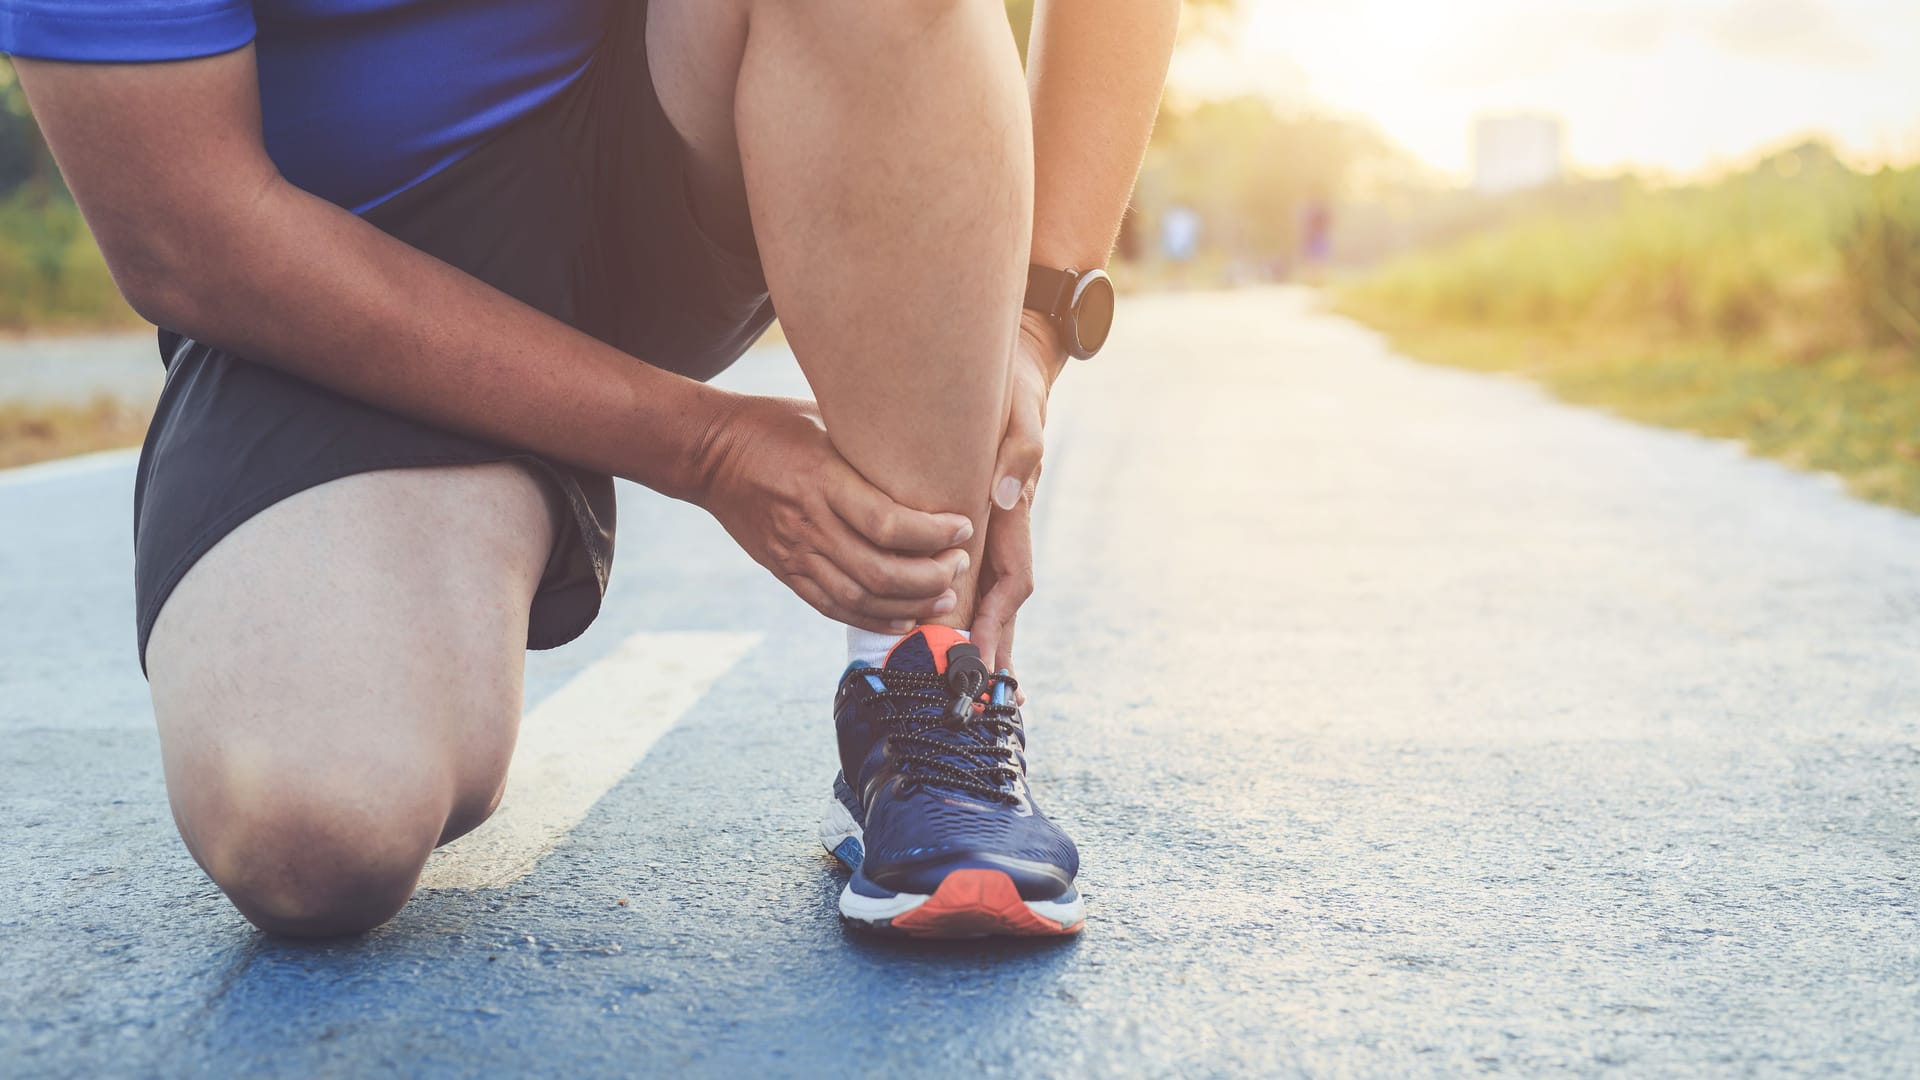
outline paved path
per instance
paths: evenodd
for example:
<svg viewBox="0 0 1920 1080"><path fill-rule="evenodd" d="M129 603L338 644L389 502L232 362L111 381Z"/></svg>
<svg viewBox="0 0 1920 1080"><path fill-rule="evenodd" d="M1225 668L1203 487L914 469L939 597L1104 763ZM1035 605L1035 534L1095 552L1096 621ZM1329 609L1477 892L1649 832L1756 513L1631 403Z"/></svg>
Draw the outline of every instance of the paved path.
<svg viewBox="0 0 1920 1080"><path fill-rule="evenodd" d="M1920 519L1850 501L1828 481L1747 459L1727 446L1556 405L1521 383L1418 367L1288 292L1135 300L1114 353L1069 371L1057 408L1040 532L1043 588L1022 629L1037 787L1085 852L1090 929L1071 945L908 947L848 938L832 915L839 881L811 837L832 765L826 701L841 660L836 635L740 556L697 511L628 489L616 588L602 622L576 646L531 659L529 697L542 726L605 723L608 680L625 664L638 697L679 676L705 687L612 754L645 754L577 816L537 777L508 791L541 826L502 843L537 856L527 871L474 857L410 905L391 926L356 944L292 947L254 935L194 870L170 827L131 641L125 464L0 485L0 1074L500 1074L885 1075L1406 1075L1469 1071L1912 1075L1920 1070ZM733 377L737 386L796 387L780 356L761 354ZM729 654L683 677L663 665L699 639Z"/></svg>

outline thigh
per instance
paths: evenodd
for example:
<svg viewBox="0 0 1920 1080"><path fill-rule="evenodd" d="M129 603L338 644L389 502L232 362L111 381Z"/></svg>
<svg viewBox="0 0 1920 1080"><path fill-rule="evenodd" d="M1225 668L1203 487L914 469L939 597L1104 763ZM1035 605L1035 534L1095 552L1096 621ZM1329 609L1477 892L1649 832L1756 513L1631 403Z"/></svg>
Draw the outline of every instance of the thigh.
<svg viewBox="0 0 1920 1080"><path fill-rule="evenodd" d="M319 485L274 504L227 535L195 564L165 601L148 642L147 663L171 801L191 849L198 827L293 784L323 790L368 792L368 802L402 806L444 822L443 840L482 821L498 799L517 729L529 608L554 541L554 514L541 487L524 465L494 464L365 472Z"/></svg>
<svg viewBox="0 0 1920 1080"><path fill-rule="evenodd" d="M636 357L695 379L710 379L738 358L772 321L773 312L749 221L730 117L733 81L745 32L744 0L713 0L709 3L656 0L621 6L574 104L576 169L586 180L590 232L577 307L581 327Z"/></svg>
<svg viewBox="0 0 1920 1080"><path fill-rule="evenodd" d="M745 51L749 23L748 0L648 0L644 30L648 67L661 109L683 146L688 168L689 188L703 223L716 234L737 244L752 242L745 185L734 121L735 89Z"/></svg>

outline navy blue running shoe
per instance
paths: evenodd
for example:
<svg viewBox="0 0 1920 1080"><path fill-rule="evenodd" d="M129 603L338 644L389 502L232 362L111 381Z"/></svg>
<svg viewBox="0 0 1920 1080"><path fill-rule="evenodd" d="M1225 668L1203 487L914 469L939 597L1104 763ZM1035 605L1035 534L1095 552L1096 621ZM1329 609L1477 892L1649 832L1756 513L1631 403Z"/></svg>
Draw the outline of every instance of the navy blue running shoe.
<svg viewBox="0 0 1920 1080"><path fill-rule="evenodd" d="M1069 935L1081 929L1084 905L1074 885L1079 859L1073 842L1034 806L1026 779L1025 739L1010 673L990 675L977 650L952 628L924 625L897 643L880 669L857 663L843 675L834 704L842 770L820 832L823 844L853 872L839 902L843 917L853 925L923 937Z"/></svg>

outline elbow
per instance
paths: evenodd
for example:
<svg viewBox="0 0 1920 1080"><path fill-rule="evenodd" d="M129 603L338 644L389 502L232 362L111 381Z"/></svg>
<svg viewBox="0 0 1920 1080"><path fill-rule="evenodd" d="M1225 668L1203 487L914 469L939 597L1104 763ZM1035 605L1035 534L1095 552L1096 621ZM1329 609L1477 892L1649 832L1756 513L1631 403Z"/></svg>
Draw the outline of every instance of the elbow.
<svg viewBox="0 0 1920 1080"><path fill-rule="evenodd" d="M236 213L216 203L206 210L156 220L145 214L139 223L102 230L96 235L118 290L138 315L154 324L196 339L217 339L233 332L235 322L247 322L257 315L253 308L261 264L260 244L265 226L259 217Z"/></svg>
<svg viewBox="0 0 1920 1080"><path fill-rule="evenodd" d="M159 327L191 334L183 328L194 322L190 309L191 297L178 288L160 284L150 284L143 281L123 280L120 275L115 275L122 295L126 302L140 318Z"/></svg>
<svg viewBox="0 0 1920 1080"><path fill-rule="evenodd" d="M121 297L146 321L196 338L220 328L206 326L207 320L235 307L232 297L240 269L252 261L250 237L259 223L236 211L232 201L204 194L132 206L89 217L89 223Z"/></svg>
<svg viewBox="0 0 1920 1080"><path fill-rule="evenodd" d="M141 318L158 326L191 334L199 322L201 291L177 258L169 257L166 244L159 237L151 237L134 245L102 243L102 250L116 286L127 303Z"/></svg>

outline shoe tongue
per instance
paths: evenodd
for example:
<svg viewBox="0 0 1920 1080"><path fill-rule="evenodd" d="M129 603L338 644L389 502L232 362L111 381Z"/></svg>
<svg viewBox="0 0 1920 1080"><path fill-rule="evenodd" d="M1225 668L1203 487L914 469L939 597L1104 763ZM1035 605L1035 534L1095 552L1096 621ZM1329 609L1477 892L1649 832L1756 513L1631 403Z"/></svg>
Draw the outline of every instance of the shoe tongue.
<svg viewBox="0 0 1920 1080"><path fill-rule="evenodd" d="M887 655L882 667L890 670L912 672L944 674L947 668L947 653L954 645L968 640L961 631L942 625L927 625L918 628L900 640Z"/></svg>
<svg viewBox="0 0 1920 1080"><path fill-rule="evenodd" d="M944 674L948 668L947 652L955 645L969 640L960 630L940 625L925 625L917 628L898 642L888 654L883 665L888 670L910 672ZM950 729L938 722L922 727L918 733L921 738L951 746L954 752L935 754L937 758L960 771L971 771L979 764L966 755L970 751L977 753L987 745L978 732ZM937 704L912 708L911 716L937 717L942 710ZM961 791L970 799L975 793Z"/></svg>

